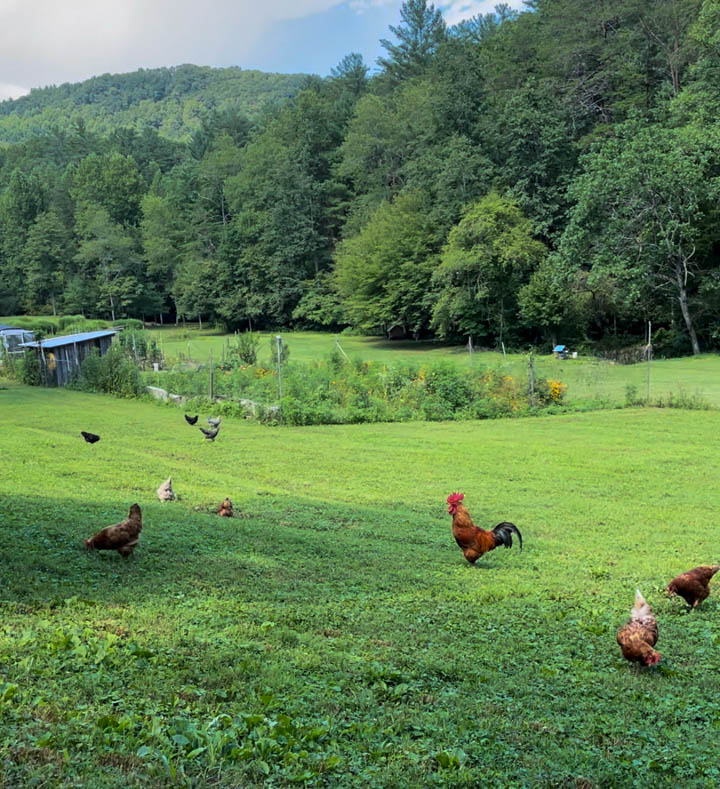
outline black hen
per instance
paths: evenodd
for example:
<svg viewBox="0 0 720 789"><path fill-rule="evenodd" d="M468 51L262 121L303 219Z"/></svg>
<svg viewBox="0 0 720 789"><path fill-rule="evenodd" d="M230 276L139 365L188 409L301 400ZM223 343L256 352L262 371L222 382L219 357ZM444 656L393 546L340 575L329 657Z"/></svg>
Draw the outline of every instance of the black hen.
<svg viewBox="0 0 720 789"><path fill-rule="evenodd" d="M94 443L100 440L100 436L95 434L84 431L81 431L81 434L86 442L90 443Z"/></svg>
<svg viewBox="0 0 720 789"><path fill-rule="evenodd" d="M515 525L509 522L502 522L493 528L492 531L496 536L498 545L501 544L507 548L511 548L513 539L512 536L514 532L516 534L519 542L520 550L522 550L522 535Z"/></svg>
<svg viewBox="0 0 720 789"><path fill-rule="evenodd" d="M197 423L198 419L198 415L191 417L186 414L185 413L184 417L188 424L193 425Z"/></svg>
<svg viewBox="0 0 720 789"><path fill-rule="evenodd" d="M212 430L207 430L201 427L199 428L204 435L205 439L212 440L213 442L219 431L219 426Z"/></svg>

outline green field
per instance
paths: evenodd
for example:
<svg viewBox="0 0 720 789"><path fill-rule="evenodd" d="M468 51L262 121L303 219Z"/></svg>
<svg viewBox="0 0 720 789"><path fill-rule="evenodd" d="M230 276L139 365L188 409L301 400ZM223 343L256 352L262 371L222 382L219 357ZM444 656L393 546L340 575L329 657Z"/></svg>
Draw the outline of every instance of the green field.
<svg viewBox="0 0 720 789"><path fill-rule="evenodd" d="M711 437L720 430L720 412L636 409L487 422L272 428L227 418L216 443L205 442L175 408L60 390L9 387L0 389L0 528L5 552L0 567L0 786L350 786L715 787L720 780L717 755L720 717L720 582L703 606L691 614L661 593L670 576L697 564L720 560L719 493L720 458ZM524 532L525 550L498 550L469 567L452 540L444 499L461 489L479 525L510 519ZM662 663L646 671L623 662L614 634L627 617L638 585L659 616ZM84 552L82 539L123 517L134 500L143 506L145 529L133 558ZM181 500L161 506L153 491L170 473ZM227 495L240 517L227 521L209 513ZM84 444L79 429L100 433L99 444Z"/></svg>
<svg viewBox="0 0 720 789"><path fill-rule="evenodd" d="M463 366L472 364L499 367L514 375L527 376L528 356L523 354L503 354L491 351L468 353L466 347L445 345L435 342L390 341L374 337L349 336L315 332L285 332L281 334L290 349L290 360L307 362L327 358L335 347L336 339L348 357L384 363L402 362L429 363L446 359ZM535 362L538 376L560 380L568 385L567 401L605 400L612 403L624 403L627 385L636 386L638 397L645 398L648 370L646 364L622 365L582 355L577 359L558 360L549 354L537 356ZM705 354L698 357L652 360L650 372L650 396L653 401L673 395L697 396L716 406L720 406L720 355ZM152 330L169 363L180 359L206 363L211 355L215 361L221 360L228 337L210 330L165 328ZM261 335L259 361L269 363L271 334L265 333Z"/></svg>

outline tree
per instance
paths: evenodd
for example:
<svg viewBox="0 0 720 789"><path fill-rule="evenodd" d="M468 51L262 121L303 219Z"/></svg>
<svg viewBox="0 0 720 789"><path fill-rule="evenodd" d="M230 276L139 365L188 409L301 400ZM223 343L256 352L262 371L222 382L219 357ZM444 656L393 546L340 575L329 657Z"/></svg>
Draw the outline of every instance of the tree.
<svg viewBox="0 0 720 789"><path fill-rule="evenodd" d="M427 220L425 199L419 192L403 194L391 202L383 202L377 209L368 223L358 235L345 241L339 246L336 256L335 280L347 320L356 328L376 331L394 324L402 324L407 330L417 333L427 328L429 321L431 293L428 284L436 264L435 235Z"/></svg>
<svg viewBox="0 0 720 789"><path fill-rule="evenodd" d="M427 0L407 0L401 5L400 14L402 22L399 26L390 26L390 30L398 40L397 45L385 39L381 39L380 43L387 52L387 57L379 57L377 61L391 81L395 83L421 75L430 63L437 48L447 37L447 29L441 11L433 5L428 6Z"/></svg>
<svg viewBox="0 0 720 789"><path fill-rule="evenodd" d="M495 193L491 193L468 209L460 222L451 230L434 278L440 293L433 310L433 325L442 337L462 335L480 338L491 337L501 345L516 325L518 291L545 257L546 247L533 238L532 224L522 213L515 201Z"/></svg>
<svg viewBox="0 0 720 789"><path fill-rule="evenodd" d="M337 66L331 69L331 80L337 85L351 93L353 96L358 97L366 91L368 82L367 76L369 68L365 63L361 54L353 52L343 58Z"/></svg>
<svg viewBox="0 0 720 789"><path fill-rule="evenodd" d="M69 233L57 214L52 210L39 215L30 229L21 255L25 274L25 306L31 313L48 304L52 306L53 314L57 315L57 300L64 290L65 277L70 267L72 256Z"/></svg>
<svg viewBox="0 0 720 789"><path fill-rule="evenodd" d="M77 164L71 195L78 202L91 202L103 207L113 222L125 226L137 226L140 220L140 204L146 189L144 181L133 158L119 153L102 156L93 153Z"/></svg>
<svg viewBox="0 0 720 789"><path fill-rule="evenodd" d="M600 146L584 159L584 171L571 188L571 195L576 201L568 226L560 242L560 253L570 262L581 261L591 269L591 279L612 276L620 282L628 303L641 313L638 317L646 319L656 303L658 294L672 297L679 307L693 352L700 352L693 316L693 295L702 284L706 271L709 248L716 236L712 231L716 218L720 184L717 171L720 142L717 131L711 136L690 127L677 129L629 122L617 129L617 136Z"/></svg>
<svg viewBox="0 0 720 789"><path fill-rule="evenodd" d="M80 241L79 248L74 260L80 265L85 278L94 280L98 295L97 309L107 314L109 311L112 321L116 319L117 312L131 306L142 291L141 278L141 260L136 251L135 240L122 228L113 222L105 208L92 204L85 204L78 210L77 230Z"/></svg>

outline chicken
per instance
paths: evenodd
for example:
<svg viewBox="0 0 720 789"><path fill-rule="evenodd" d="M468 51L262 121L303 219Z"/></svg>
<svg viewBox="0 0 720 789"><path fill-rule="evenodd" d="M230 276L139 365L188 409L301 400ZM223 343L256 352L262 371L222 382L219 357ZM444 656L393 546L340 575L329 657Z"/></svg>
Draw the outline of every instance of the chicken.
<svg viewBox="0 0 720 789"><path fill-rule="evenodd" d="M172 487L172 479L170 476L166 481L162 483L157 490L157 494L160 501L171 501L176 498L175 493Z"/></svg>
<svg viewBox="0 0 720 789"><path fill-rule="evenodd" d="M213 441L217 435L219 431L219 427L215 427L215 428L211 430L207 430L203 428L199 428L207 440Z"/></svg>
<svg viewBox="0 0 720 789"><path fill-rule="evenodd" d="M96 442L100 440L100 436L95 434L84 431L81 431L81 434L86 442L91 444Z"/></svg>
<svg viewBox="0 0 720 789"><path fill-rule="evenodd" d="M140 533L142 529L142 516L140 506L136 503L130 507L128 516L125 520L117 524L106 527L89 539L85 540L86 552L94 549L101 550L116 550L125 558L129 557L138 545Z"/></svg>
<svg viewBox="0 0 720 789"><path fill-rule="evenodd" d="M207 423L212 427L217 427L219 426L221 422L221 418L220 417L216 418L207 417Z"/></svg>
<svg viewBox="0 0 720 789"><path fill-rule="evenodd" d="M447 499L448 511L452 516L452 533L465 558L473 565L481 556L502 544L509 549L512 545L512 534L516 533L522 551L522 535L514 524L507 522L503 522L494 527L491 531L480 529L474 524L466 507L461 503L465 495L461 493L452 493Z"/></svg>
<svg viewBox="0 0 720 789"><path fill-rule="evenodd" d="M660 660L662 655L653 649L658 639L658 626L652 611L639 590L636 590L635 601L629 622L618 631L616 639L621 648L623 656L629 661L637 662L644 666L655 666Z"/></svg>
<svg viewBox="0 0 720 789"><path fill-rule="evenodd" d="M720 569L720 565L713 566L699 566L674 578L668 585L666 590L670 596L680 595L692 608L696 608L700 603L708 597L710 580Z"/></svg>
<svg viewBox="0 0 720 789"><path fill-rule="evenodd" d="M195 417L191 417L186 414L184 416L185 419L188 424L193 426L197 423L199 414L194 416Z"/></svg>
<svg viewBox="0 0 720 789"><path fill-rule="evenodd" d="M219 506L217 512L219 516L226 517L233 517L234 513L232 503L227 496Z"/></svg>

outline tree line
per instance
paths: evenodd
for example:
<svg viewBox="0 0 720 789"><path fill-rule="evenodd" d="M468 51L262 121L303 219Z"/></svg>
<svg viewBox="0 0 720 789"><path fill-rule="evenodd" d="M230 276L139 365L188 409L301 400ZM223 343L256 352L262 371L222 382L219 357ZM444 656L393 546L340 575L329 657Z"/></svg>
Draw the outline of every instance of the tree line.
<svg viewBox="0 0 720 789"><path fill-rule="evenodd" d="M406 0L373 74L358 53L347 54L327 78L306 77L294 96L269 105L255 117L231 103L204 108L188 138L173 141L150 125L96 132L79 116L0 150L0 314L63 311L101 317L181 316L218 321L230 328L342 328L378 333L398 325L410 334L456 340L471 337L476 345L515 347L559 341L611 349L642 342L651 321L655 347L671 355L713 349L720 345L720 226L716 220L720 167L720 0L532 0L521 14L504 5L451 28L427 0Z"/></svg>

